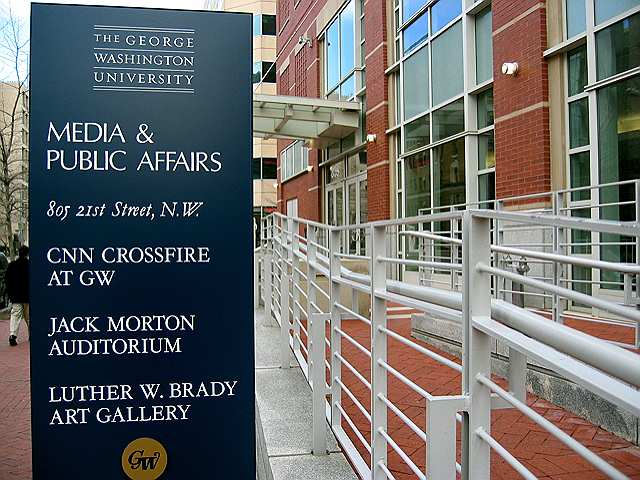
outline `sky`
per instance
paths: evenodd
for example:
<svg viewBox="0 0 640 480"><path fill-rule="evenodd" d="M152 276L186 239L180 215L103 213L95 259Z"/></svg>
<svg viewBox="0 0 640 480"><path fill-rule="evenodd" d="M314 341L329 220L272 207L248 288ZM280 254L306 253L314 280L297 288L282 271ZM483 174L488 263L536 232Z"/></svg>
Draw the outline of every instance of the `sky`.
<svg viewBox="0 0 640 480"><path fill-rule="evenodd" d="M154 8L172 8L200 10L205 8L206 0L37 0L42 3L52 3L98 5L132 6ZM20 24L20 30L23 43L28 41L29 33L30 0L0 0L0 26L5 24L10 11ZM11 54L7 52L5 48L0 47L0 81L16 80L15 69L10 61ZM24 78L26 74L26 67L29 58L25 55L22 62L23 66L22 71L20 76Z"/></svg>

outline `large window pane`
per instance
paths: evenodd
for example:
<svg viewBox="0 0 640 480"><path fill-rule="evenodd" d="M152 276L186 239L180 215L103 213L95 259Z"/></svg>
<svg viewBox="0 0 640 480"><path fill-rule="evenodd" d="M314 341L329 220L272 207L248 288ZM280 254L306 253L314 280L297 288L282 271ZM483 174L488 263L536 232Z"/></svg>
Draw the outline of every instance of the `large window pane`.
<svg viewBox="0 0 640 480"><path fill-rule="evenodd" d="M347 80L345 80L341 86L341 96L340 94L342 100L348 100L352 98L355 94L355 78L352 74Z"/></svg>
<svg viewBox="0 0 640 480"><path fill-rule="evenodd" d="M588 82L587 67L587 50L585 45L573 50L568 53L568 67L569 71L568 86L569 97L583 92Z"/></svg>
<svg viewBox="0 0 640 480"><path fill-rule="evenodd" d="M493 90L489 89L478 94L477 101L477 121L479 129L487 127L494 124L493 92Z"/></svg>
<svg viewBox="0 0 640 480"><path fill-rule="evenodd" d="M408 26L403 33L403 50L405 54L407 53L424 41L428 36L428 12L426 12Z"/></svg>
<svg viewBox="0 0 640 480"><path fill-rule="evenodd" d="M439 0L432 8L432 31L434 34L462 13L462 0Z"/></svg>
<svg viewBox="0 0 640 480"><path fill-rule="evenodd" d="M588 151L579 153L570 156L570 187L575 188L589 186L590 184L590 155ZM590 197L590 190L579 190L581 191L572 192L571 197L572 201L588 200Z"/></svg>
<svg viewBox="0 0 640 480"><path fill-rule="evenodd" d="M464 100L460 99L439 109L433 113L433 142L443 139L461 132L464 130Z"/></svg>
<svg viewBox="0 0 640 480"><path fill-rule="evenodd" d="M403 81L404 85L404 116L405 120L425 111L429 108L428 87L428 49L425 47L420 50L407 59L404 63Z"/></svg>
<svg viewBox="0 0 640 480"><path fill-rule="evenodd" d="M598 94L599 160L600 183L616 182L640 178L640 78L635 77L601 89ZM634 248L630 245L602 245L601 250L601 260L632 263L634 259ZM600 202L606 204L634 200L633 185L625 185L601 189ZM620 206L609 206L601 208L600 213L602 219L621 221L635 221L635 204ZM603 242L626 242L632 239L604 234L600 236ZM609 272L602 272L601 280L612 281L621 281L621 277L617 274ZM619 288L614 285L602 285L606 288Z"/></svg>
<svg viewBox="0 0 640 480"><path fill-rule="evenodd" d="M492 47L493 43L492 34L492 13L489 7L476 15L476 29L475 33L476 39L476 83L481 83L490 79L493 75L493 56Z"/></svg>
<svg viewBox="0 0 640 480"><path fill-rule="evenodd" d="M429 144L430 142L429 119L429 114L406 125L404 130L405 134L405 151L408 152Z"/></svg>
<svg viewBox="0 0 640 480"><path fill-rule="evenodd" d="M596 24L601 23L630 9L634 7L640 6L640 0L595 0L595 10Z"/></svg>
<svg viewBox="0 0 640 480"><path fill-rule="evenodd" d="M478 150L479 154L478 159L478 170L483 170L495 167L495 155L494 132L491 131L478 137Z"/></svg>
<svg viewBox="0 0 640 480"><path fill-rule="evenodd" d="M340 14L340 30L341 37L340 41L341 45L341 78L349 74L349 72L355 67L355 30L354 7L354 2L352 0Z"/></svg>
<svg viewBox="0 0 640 480"><path fill-rule="evenodd" d="M587 145L589 144L589 127L588 104L588 100L586 98L569 103L569 120L570 142L570 148L575 148Z"/></svg>
<svg viewBox="0 0 640 480"><path fill-rule="evenodd" d="M403 0L402 5L402 21L405 22L423 6L426 2L426 0Z"/></svg>
<svg viewBox="0 0 640 480"><path fill-rule="evenodd" d="M418 215L419 210L431 207L430 176L430 164L428 151L423 151L407 157L404 162L405 168L405 215L409 217Z"/></svg>
<svg viewBox="0 0 640 480"><path fill-rule="evenodd" d="M263 82L268 83L276 83L276 68L273 62L262 62L262 76Z"/></svg>
<svg viewBox="0 0 640 480"><path fill-rule="evenodd" d="M567 39L584 32L586 29L586 8L585 0L566 0L566 17Z"/></svg>
<svg viewBox="0 0 640 480"><path fill-rule="evenodd" d="M276 158L267 157L262 159L262 179L277 179L277 162Z"/></svg>
<svg viewBox="0 0 640 480"><path fill-rule="evenodd" d="M434 206L444 206L465 203L465 146L464 137L457 140L441 145L433 149L433 160Z"/></svg>
<svg viewBox="0 0 640 480"><path fill-rule="evenodd" d="M340 79L340 61L339 57L340 53L339 44L339 21L334 21L327 31L326 39L327 43L327 60L326 64L327 76L327 91L332 90L338 83Z"/></svg>
<svg viewBox="0 0 640 480"><path fill-rule="evenodd" d="M276 15L261 14L262 20L261 24L262 26L262 35L276 35Z"/></svg>
<svg viewBox="0 0 640 480"><path fill-rule="evenodd" d="M596 34L597 72L597 76L599 80L607 78L618 73L626 71L640 65L640 12L601 31Z"/></svg>
<svg viewBox="0 0 640 480"><path fill-rule="evenodd" d="M487 202L495 199L495 172L488 172L490 173L483 174L478 177L478 197L480 202ZM481 208L492 208L491 202L486 204L481 204Z"/></svg>
<svg viewBox="0 0 640 480"><path fill-rule="evenodd" d="M463 89L462 28L460 21L434 40L432 45L433 63L432 74L433 72L433 101L434 105L441 103L461 93Z"/></svg>

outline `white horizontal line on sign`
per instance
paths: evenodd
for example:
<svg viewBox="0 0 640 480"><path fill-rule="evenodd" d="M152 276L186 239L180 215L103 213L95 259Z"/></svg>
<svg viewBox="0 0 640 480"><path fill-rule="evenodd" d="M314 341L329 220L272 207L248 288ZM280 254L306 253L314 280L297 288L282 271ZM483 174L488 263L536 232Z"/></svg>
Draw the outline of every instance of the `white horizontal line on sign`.
<svg viewBox="0 0 640 480"><path fill-rule="evenodd" d="M113 67L95 66L94 69L118 70L124 70L145 71L149 71L172 72L185 72L189 73L196 71L192 69L165 69L143 68L121 67Z"/></svg>
<svg viewBox="0 0 640 480"><path fill-rule="evenodd" d="M191 94L195 93L195 89L172 89L164 88L142 87L116 87L94 86L93 89L95 91L136 91L149 92L172 93L184 93Z"/></svg>
<svg viewBox="0 0 640 480"><path fill-rule="evenodd" d="M195 30L191 29L175 29L171 28L151 27L120 26L100 25L94 25L94 28L98 30L103 30L107 29L112 30L140 31L156 31L170 33L195 33Z"/></svg>
<svg viewBox="0 0 640 480"><path fill-rule="evenodd" d="M122 51L141 52L163 53L184 54L195 54L195 51L183 51L161 50L157 50L131 49L121 48L99 47L94 47L94 50Z"/></svg>

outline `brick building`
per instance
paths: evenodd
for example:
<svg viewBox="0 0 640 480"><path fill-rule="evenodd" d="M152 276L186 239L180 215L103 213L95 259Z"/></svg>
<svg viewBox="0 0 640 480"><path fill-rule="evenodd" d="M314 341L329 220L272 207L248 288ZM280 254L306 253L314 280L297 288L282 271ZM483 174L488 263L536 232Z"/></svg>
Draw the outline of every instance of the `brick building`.
<svg viewBox="0 0 640 480"><path fill-rule="evenodd" d="M278 0L276 60L278 94L355 101L363 107L358 130L321 148L305 148L314 144L278 140L278 210L331 224L347 224L414 215L460 204L488 206L493 199L640 178L640 0ZM608 209L588 208L596 202L620 202L629 193L624 185L601 190L576 192L570 196L577 215L587 212L606 218L623 219L633 214L623 206ZM604 247L600 256L618 260L626 255L624 250ZM358 252L364 239L351 237L348 249Z"/></svg>

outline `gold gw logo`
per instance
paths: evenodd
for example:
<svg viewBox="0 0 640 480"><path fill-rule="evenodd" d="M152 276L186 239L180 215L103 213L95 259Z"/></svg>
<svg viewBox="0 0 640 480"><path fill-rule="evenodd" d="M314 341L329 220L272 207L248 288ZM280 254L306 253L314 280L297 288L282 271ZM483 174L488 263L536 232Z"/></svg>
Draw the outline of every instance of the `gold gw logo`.
<svg viewBox="0 0 640 480"><path fill-rule="evenodd" d="M125 449L122 455L122 467L126 475L132 480L157 480L164 472L167 465L167 452L161 443L151 438L140 438L131 442Z"/></svg>

